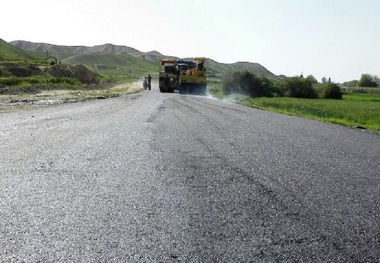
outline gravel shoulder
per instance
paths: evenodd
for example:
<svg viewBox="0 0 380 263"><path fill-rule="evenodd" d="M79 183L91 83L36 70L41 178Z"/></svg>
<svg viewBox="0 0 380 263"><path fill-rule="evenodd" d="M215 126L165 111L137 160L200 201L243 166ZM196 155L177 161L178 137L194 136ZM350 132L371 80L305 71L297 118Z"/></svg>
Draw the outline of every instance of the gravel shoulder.
<svg viewBox="0 0 380 263"><path fill-rule="evenodd" d="M143 90L142 84L138 82L134 82L132 83L127 83L117 84L107 89L85 89L85 88L78 90L45 90L38 93L30 94L0 95L0 113L13 112L13 111L26 110L63 104L66 103L73 103L86 101L99 99L103 99L136 93Z"/></svg>

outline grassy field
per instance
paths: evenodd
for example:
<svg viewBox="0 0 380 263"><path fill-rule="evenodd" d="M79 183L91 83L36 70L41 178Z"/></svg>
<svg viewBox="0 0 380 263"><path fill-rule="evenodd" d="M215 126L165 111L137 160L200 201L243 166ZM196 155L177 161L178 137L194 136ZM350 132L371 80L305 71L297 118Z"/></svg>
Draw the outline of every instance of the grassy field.
<svg viewBox="0 0 380 263"><path fill-rule="evenodd" d="M359 127L380 132L380 94L352 94L345 94L342 100L310 99L282 98L251 98L240 96L235 97L236 101L244 105L261 109L273 111L285 114L309 118L328 122L340 124L352 127Z"/></svg>

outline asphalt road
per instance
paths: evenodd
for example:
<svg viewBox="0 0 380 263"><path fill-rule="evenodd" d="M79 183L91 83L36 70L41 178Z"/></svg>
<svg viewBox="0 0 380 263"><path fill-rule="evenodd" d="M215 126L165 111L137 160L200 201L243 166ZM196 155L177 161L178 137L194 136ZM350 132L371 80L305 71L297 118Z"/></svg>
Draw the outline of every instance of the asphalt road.
<svg viewBox="0 0 380 263"><path fill-rule="evenodd" d="M0 262L380 262L380 135L335 125L261 111L205 97L162 94L153 90L129 96L110 99L61 105L0 114Z"/></svg>

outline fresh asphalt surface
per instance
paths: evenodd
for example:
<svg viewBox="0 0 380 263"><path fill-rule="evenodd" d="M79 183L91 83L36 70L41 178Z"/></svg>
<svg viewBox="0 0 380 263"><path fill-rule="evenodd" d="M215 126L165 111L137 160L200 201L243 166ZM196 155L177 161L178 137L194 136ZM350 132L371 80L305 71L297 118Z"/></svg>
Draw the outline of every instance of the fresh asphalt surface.
<svg viewBox="0 0 380 263"><path fill-rule="evenodd" d="M380 262L380 138L378 134L320 122L266 112L212 99L207 97L166 94L153 90L133 95L110 99L61 105L38 109L0 114L0 262Z"/></svg>

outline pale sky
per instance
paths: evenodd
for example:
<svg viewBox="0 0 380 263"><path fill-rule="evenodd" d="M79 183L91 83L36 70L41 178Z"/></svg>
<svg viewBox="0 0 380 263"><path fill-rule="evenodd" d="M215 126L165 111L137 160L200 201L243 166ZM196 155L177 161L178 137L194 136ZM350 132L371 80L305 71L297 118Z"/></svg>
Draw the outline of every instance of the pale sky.
<svg viewBox="0 0 380 263"><path fill-rule="evenodd" d="M342 82L360 78L362 72L380 76L380 0L151 0L1 0L0 38L8 42L15 40L23 40L61 45L92 46L108 43L132 47L144 52L156 50L165 55L184 57L204 56L223 63L246 61L259 63L275 74L290 76L301 75L313 75L320 81L322 77L330 77L333 81Z"/></svg>

